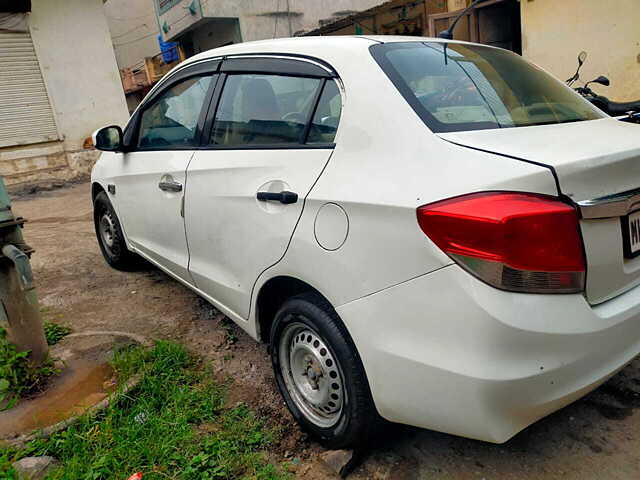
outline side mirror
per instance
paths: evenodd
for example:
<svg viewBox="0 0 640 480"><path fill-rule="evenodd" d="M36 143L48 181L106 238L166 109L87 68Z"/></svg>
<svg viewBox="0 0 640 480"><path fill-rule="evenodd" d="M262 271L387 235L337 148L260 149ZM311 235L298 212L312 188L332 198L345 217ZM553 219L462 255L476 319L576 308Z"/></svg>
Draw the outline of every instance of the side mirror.
<svg viewBox="0 0 640 480"><path fill-rule="evenodd" d="M570 86L579 79L579 72L582 66L586 60L587 58L587 52L585 51L581 51L578 56L578 66L573 76L567 80L566 81L567 85Z"/></svg>
<svg viewBox="0 0 640 480"><path fill-rule="evenodd" d="M597 83L605 86L609 86L610 84L610 82L608 78L604 76L600 76L593 80L592 81L593 83Z"/></svg>
<svg viewBox="0 0 640 480"><path fill-rule="evenodd" d="M578 61L580 67L586 60L587 58L587 52L582 50L578 56Z"/></svg>
<svg viewBox="0 0 640 480"><path fill-rule="evenodd" d="M123 134L122 129L118 126L109 126L97 130L93 135L93 142L96 149L103 151L109 151L116 152L123 151Z"/></svg>

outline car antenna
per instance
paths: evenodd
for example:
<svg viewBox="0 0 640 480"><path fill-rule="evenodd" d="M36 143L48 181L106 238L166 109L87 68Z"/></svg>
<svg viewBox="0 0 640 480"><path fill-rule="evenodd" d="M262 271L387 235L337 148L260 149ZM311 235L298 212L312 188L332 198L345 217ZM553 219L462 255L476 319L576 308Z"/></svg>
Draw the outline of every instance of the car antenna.
<svg viewBox="0 0 640 480"><path fill-rule="evenodd" d="M477 4L487 0L473 0L468 7L467 7L458 14L452 23L447 29L442 31L438 34L438 38L449 40L453 40L453 32L459 20L470 10L474 8ZM445 65L448 65L448 61L447 54L448 43L445 42L443 51L444 53Z"/></svg>
<svg viewBox="0 0 640 480"><path fill-rule="evenodd" d="M488 0L473 0L470 5L460 12L454 20L453 22L446 30L442 31L438 34L438 38L449 40L453 40L453 32L458 22L468 11L472 9L478 4Z"/></svg>

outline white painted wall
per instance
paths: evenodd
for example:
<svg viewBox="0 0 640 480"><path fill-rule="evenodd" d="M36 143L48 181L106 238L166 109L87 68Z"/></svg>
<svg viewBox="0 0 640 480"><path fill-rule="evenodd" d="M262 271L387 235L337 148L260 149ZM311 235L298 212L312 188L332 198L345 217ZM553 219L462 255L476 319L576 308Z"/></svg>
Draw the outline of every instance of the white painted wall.
<svg viewBox="0 0 640 480"><path fill-rule="evenodd" d="M141 62L144 58L153 56L160 52L157 36L159 31L154 5L154 0L107 0L104 7L118 66L122 68L130 67L137 63Z"/></svg>
<svg viewBox="0 0 640 480"><path fill-rule="evenodd" d="M104 13L102 0L32 0L32 12L30 16L30 27L34 45L55 114L59 130L64 137L65 150L76 150L82 147L83 140L99 127L111 124L124 125L128 117L128 113L106 19Z"/></svg>
<svg viewBox="0 0 640 480"><path fill-rule="evenodd" d="M564 80L572 76L577 66L577 56L581 50L588 51L588 58L581 71L581 79L586 82L602 74L610 78L611 87L593 85L593 90L615 101L628 101L640 99L640 0L618 0L605 2L600 0L521 0L521 12L523 56L546 69L559 78Z"/></svg>

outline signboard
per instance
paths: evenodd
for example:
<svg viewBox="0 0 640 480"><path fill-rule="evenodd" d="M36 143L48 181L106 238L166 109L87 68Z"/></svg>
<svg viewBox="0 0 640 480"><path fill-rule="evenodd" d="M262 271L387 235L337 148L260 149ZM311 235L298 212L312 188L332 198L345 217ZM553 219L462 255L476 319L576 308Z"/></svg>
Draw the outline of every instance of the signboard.
<svg viewBox="0 0 640 480"><path fill-rule="evenodd" d="M174 39L181 33L203 18L201 7L200 0L155 0L158 21L164 41L169 41Z"/></svg>
<svg viewBox="0 0 640 480"><path fill-rule="evenodd" d="M158 14L161 15L168 11L170 9L177 4L181 2L181 0L156 0L158 9L157 10Z"/></svg>

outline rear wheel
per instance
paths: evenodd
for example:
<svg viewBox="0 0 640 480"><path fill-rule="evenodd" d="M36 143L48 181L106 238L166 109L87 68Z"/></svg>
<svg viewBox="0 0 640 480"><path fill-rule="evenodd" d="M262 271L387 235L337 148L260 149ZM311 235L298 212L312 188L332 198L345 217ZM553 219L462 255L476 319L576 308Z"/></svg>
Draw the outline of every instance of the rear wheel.
<svg viewBox="0 0 640 480"><path fill-rule="evenodd" d="M277 313L271 334L271 356L278 387L293 415L302 427L331 449L359 446L369 440L372 432L379 424L379 417L375 409L362 363L352 340L332 306L317 294L306 294L289 299Z"/></svg>
<svg viewBox="0 0 640 480"><path fill-rule="evenodd" d="M139 257L127 249L126 242L123 235L121 226L111 203L105 192L99 192L94 201L94 222L97 239L102 253L105 259L110 266L118 270L128 271L136 268L140 263Z"/></svg>

